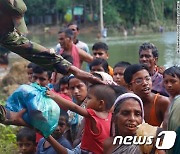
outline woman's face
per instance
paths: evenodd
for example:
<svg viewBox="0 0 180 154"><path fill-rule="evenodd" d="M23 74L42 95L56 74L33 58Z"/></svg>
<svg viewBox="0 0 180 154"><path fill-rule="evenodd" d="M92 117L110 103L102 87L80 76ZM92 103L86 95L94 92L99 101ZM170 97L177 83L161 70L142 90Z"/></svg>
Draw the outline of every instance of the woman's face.
<svg viewBox="0 0 180 154"><path fill-rule="evenodd" d="M87 87L84 82L83 82L80 80L76 78L72 78L71 80L70 78L69 84L69 88L73 97L78 101L76 102L80 102L84 101L85 97L86 99L87 93Z"/></svg>
<svg viewBox="0 0 180 154"><path fill-rule="evenodd" d="M126 100L121 104L119 111L115 116L115 119L116 135L126 136L129 135L135 135L136 133L137 126L142 123L142 111L139 103L135 99L131 98Z"/></svg>

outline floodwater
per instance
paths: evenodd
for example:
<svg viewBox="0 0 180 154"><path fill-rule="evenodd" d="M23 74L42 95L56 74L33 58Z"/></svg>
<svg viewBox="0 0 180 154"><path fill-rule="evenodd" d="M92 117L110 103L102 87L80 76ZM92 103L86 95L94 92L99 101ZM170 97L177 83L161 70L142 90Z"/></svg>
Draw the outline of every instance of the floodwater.
<svg viewBox="0 0 180 154"><path fill-rule="evenodd" d="M118 34L111 36L109 33L109 35L106 39L100 40L96 39L96 34L92 34L80 35L80 39L88 44L90 50L90 52L92 47L95 42L102 41L108 44L109 48L109 57L108 61L111 66L113 67L117 62L122 61L126 61L132 63L130 64L138 63L138 50L140 45L145 42L150 42L154 44L158 48L159 52L159 57L158 64L166 67L166 68L171 66L174 65L180 65L180 53L176 53L177 36L176 32L165 32L163 33L158 33L142 35L129 36L125 37L123 36L119 36ZM28 38L47 47L55 47L57 43L57 36L55 35L46 34L40 35L29 35ZM9 56L10 65L15 61L23 60L20 57L15 54L11 53ZM0 68L0 74L3 72Z"/></svg>
<svg viewBox="0 0 180 154"><path fill-rule="evenodd" d="M145 42L150 42L157 46L159 53L159 57L158 64L161 65L165 66L166 68L171 66L174 65L180 65L180 53L176 53L177 36L176 32L166 32L162 33L155 33L143 35L127 36L127 37L115 35L113 33L113 36L108 36L106 39L100 40L97 39L95 34L92 34L80 35L80 40L81 40L87 43L90 49L90 51L92 47L95 42L102 41L108 44L109 48L109 59L108 61L111 66L114 66L117 62L122 61L127 61L133 64L138 62L138 50L140 45ZM41 44L46 46L47 47L55 47L57 43L57 37L58 36L54 35L44 34L46 35L40 35L36 36L34 35L29 37L36 42L41 43Z"/></svg>

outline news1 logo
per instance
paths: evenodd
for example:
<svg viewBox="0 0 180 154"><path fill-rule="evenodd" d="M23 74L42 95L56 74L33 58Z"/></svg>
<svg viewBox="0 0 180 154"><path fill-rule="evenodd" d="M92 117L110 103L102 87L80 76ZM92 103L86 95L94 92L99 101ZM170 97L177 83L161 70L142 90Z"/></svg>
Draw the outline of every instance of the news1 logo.
<svg viewBox="0 0 180 154"><path fill-rule="evenodd" d="M162 150L166 150L171 149L174 145L176 137L176 132L172 131L164 131L160 132L157 136L155 143L156 148ZM133 144L138 145L142 145L146 144L147 145L151 145L153 142L154 136L128 136L124 137L120 136L116 136L114 139L113 144L114 145L118 143L118 139L119 140L119 144L129 145ZM162 138L163 135L163 140Z"/></svg>

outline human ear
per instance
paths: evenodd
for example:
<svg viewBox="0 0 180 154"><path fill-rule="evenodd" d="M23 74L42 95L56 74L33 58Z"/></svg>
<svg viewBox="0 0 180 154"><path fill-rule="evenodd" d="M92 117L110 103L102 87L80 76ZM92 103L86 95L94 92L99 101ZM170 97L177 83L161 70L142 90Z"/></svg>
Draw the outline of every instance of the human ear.
<svg viewBox="0 0 180 154"><path fill-rule="evenodd" d="M99 102L99 106L98 106L100 110L106 109L105 108L105 104L104 100L100 100Z"/></svg>

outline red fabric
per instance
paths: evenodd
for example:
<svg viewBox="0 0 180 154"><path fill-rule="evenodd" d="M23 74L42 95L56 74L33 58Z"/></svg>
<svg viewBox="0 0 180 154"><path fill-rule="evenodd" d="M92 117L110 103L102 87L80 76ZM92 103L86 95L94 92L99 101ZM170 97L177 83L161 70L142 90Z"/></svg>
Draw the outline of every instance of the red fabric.
<svg viewBox="0 0 180 154"><path fill-rule="evenodd" d="M92 152L96 154L102 154L103 152L103 144L104 140L110 137L110 127L111 123L112 113L109 113L107 118L105 119L101 119L103 118L97 117L97 116L93 109L87 109L87 110L91 117L89 118L85 118L85 124L84 133L82 139L81 145L81 149L86 150ZM97 127L99 132L98 134L94 134L91 129L92 128L90 118L92 118L94 119L96 123L96 127Z"/></svg>
<svg viewBox="0 0 180 154"><path fill-rule="evenodd" d="M51 90L62 97L67 100L72 101L72 99L68 96L64 94L56 92L53 90ZM68 109L59 104L57 105L62 109L66 111L68 111Z"/></svg>
<svg viewBox="0 0 180 154"><path fill-rule="evenodd" d="M38 143L43 136L41 134L37 133L36 134L36 143Z"/></svg>
<svg viewBox="0 0 180 154"><path fill-rule="evenodd" d="M73 65L77 67L77 68L81 68L80 56L79 55L78 49L74 43L72 46L72 48L71 55L73 59ZM63 48L60 52L61 55L64 51L64 50Z"/></svg>

